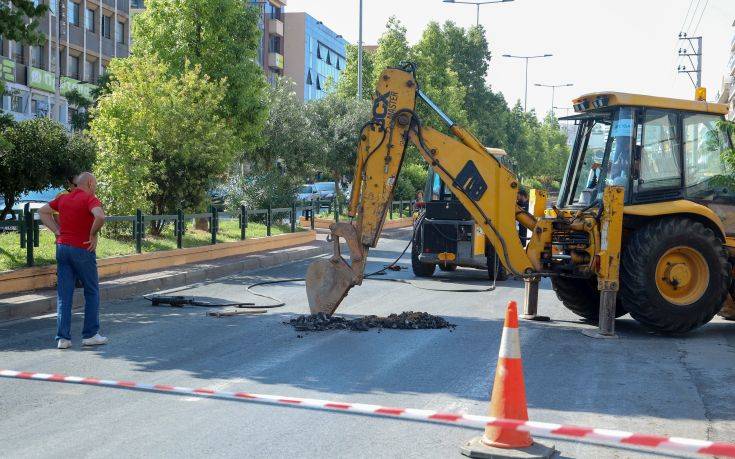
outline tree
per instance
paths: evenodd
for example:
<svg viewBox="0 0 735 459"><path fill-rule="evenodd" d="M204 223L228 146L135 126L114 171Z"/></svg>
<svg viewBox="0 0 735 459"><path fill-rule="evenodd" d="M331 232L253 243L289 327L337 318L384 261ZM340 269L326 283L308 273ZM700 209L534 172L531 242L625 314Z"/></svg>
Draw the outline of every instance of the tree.
<svg viewBox="0 0 735 459"><path fill-rule="evenodd" d="M309 112L315 123L315 128L322 141L322 151L316 159L316 166L322 171L328 172L333 180L338 181L345 177L351 178L355 165L357 148L362 126L371 119L371 105L366 101L359 101L354 98L343 99L336 94L329 94L321 99L309 102Z"/></svg>
<svg viewBox="0 0 735 459"><path fill-rule="evenodd" d="M336 94L343 99L351 99L357 97L358 67L358 46L348 44L346 48L346 63L345 68L342 72L336 87ZM374 53L368 52L363 52L363 100L370 100L373 94L373 88L375 84L374 75L375 74L373 61L374 57Z"/></svg>
<svg viewBox="0 0 735 459"><path fill-rule="evenodd" d="M48 9L47 5L39 4L32 0L0 0L0 37L6 40L10 40L28 44L33 44L42 43L44 39L43 33L38 31L39 21ZM5 89L4 81L0 80L0 94L4 93Z"/></svg>
<svg viewBox="0 0 735 459"><path fill-rule="evenodd" d="M228 121L241 142L241 148L253 146L260 142L263 124L267 115L266 95L265 90L267 86L262 70L257 63L257 51L262 36L258 25L260 18L259 9L247 0L151 0L146 2L146 10L135 17L133 24L133 55L154 55L167 65L171 75L180 75L188 70L186 62L194 66L200 65L202 75L208 75L211 79L224 81L225 96L222 101L220 115Z"/></svg>
<svg viewBox="0 0 735 459"><path fill-rule="evenodd" d="M0 211L0 221L5 219L11 210L17 198L23 193L42 190L51 186L62 186L67 178L83 171L91 169L95 159L95 146L88 137L80 135L68 136L60 124L47 118L35 118L17 123L6 121L2 129L2 136L5 140L3 147L3 153L0 157L0 191L5 203L5 208Z"/></svg>
<svg viewBox="0 0 735 459"><path fill-rule="evenodd" d="M26 43L40 43L44 38L43 33L38 31L39 21L48 9L48 5L38 4L32 0L0 0L0 34L4 39Z"/></svg>
<svg viewBox="0 0 735 459"><path fill-rule="evenodd" d="M136 55L127 59L112 61L108 70L112 76L109 84L110 92L99 100L89 129L100 147L96 169L99 178L98 193L108 212L115 214L130 214L137 208L156 214L170 213L178 208L189 211L202 210L207 188L213 180L224 176L237 153L238 140L231 126L222 116L219 109L225 97L225 82L214 80L203 74L200 67L187 64L181 74L173 76L167 64L152 56ZM160 230L160 225L153 225L152 232L156 235Z"/></svg>
<svg viewBox="0 0 735 459"><path fill-rule="evenodd" d="M380 75L386 68L399 66L399 64L410 61L411 55L411 48L407 39L407 29L396 16L391 16L388 20L385 31L378 40L378 46L373 59L373 73L370 87L374 87L376 82Z"/></svg>
<svg viewBox="0 0 735 459"><path fill-rule="evenodd" d="M296 94L294 83L288 79L283 78L278 80L268 91L268 115L263 129L267 134L264 138L264 142L255 149L249 158L252 164L259 169L270 170L277 166L293 175L304 178L313 172L312 166L318 153L320 140L315 131L313 119L305 113L305 107Z"/></svg>

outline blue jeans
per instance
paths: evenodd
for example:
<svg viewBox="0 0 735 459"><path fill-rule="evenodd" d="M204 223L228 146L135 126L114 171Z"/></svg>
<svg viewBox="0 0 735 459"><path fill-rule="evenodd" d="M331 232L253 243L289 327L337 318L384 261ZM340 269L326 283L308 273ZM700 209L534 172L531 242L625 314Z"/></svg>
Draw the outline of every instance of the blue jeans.
<svg viewBox="0 0 735 459"><path fill-rule="evenodd" d="M71 321L73 297L76 279L82 282L84 289L85 306L84 315L84 324L82 335L84 339L93 337L99 330L99 291L97 265L95 252L90 252L84 249L57 243L56 253L57 269L57 330L56 339L71 339Z"/></svg>

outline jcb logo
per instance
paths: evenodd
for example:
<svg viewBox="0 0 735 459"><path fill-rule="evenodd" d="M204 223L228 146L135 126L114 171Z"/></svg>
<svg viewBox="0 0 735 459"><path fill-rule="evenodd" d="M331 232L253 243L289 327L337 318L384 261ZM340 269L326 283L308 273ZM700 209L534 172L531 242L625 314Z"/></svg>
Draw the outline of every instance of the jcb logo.
<svg viewBox="0 0 735 459"><path fill-rule="evenodd" d="M394 92L390 91L383 94L376 92L373 104L373 117L374 121L384 127L386 118L391 117L395 114L397 107L398 95Z"/></svg>

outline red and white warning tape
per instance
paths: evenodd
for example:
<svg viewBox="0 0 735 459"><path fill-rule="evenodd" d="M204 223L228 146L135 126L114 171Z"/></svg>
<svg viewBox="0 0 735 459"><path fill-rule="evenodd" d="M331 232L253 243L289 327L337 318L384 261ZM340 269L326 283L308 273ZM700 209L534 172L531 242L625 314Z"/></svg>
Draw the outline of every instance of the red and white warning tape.
<svg viewBox="0 0 735 459"><path fill-rule="evenodd" d="M294 406L343 412L347 412L457 425L483 429L488 426L492 426L528 432L533 435L544 437L555 437L580 441L599 442L624 446L648 448L679 453L690 453L735 458L735 444L653 435L638 434L624 431L583 427L531 421L522 421L474 415L438 412L431 410L386 407L368 404L336 402L323 400L215 390L206 388L191 388L160 384L154 384L80 377L57 374L12 371L0 369L0 377L8 378L47 381L113 387L134 390L183 394L225 399L231 399Z"/></svg>

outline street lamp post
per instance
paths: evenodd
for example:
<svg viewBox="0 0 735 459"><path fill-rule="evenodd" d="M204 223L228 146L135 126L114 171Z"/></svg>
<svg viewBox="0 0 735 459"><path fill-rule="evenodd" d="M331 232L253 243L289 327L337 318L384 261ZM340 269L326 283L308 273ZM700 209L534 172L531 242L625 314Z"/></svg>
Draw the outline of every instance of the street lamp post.
<svg viewBox="0 0 735 459"><path fill-rule="evenodd" d="M477 11L477 18L476 25L479 26L480 10L480 6L487 4L496 3L500 3L511 2L515 0L504 0L482 1L467 1L447 0L443 0L444 3L463 4L476 5Z"/></svg>
<svg viewBox="0 0 735 459"><path fill-rule="evenodd" d="M552 57L552 54L548 54L527 56L521 56L506 54L504 54L503 57L510 58L525 59L525 79L524 102L524 111L527 111L527 101L528 79L528 65L530 59L543 58Z"/></svg>
<svg viewBox="0 0 735 459"><path fill-rule="evenodd" d="M553 114L554 112L555 90L556 88L563 87L568 87L573 86L573 83L557 84L556 85L552 84L543 84L535 83L535 86L540 87L552 88L552 93L551 110Z"/></svg>
<svg viewBox="0 0 735 459"><path fill-rule="evenodd" d="M358 79L357 96L358 100L362 100L363 88L363 78L362 80L363 72L363 0L359 0L359 27L358 50Z"/></svg>

